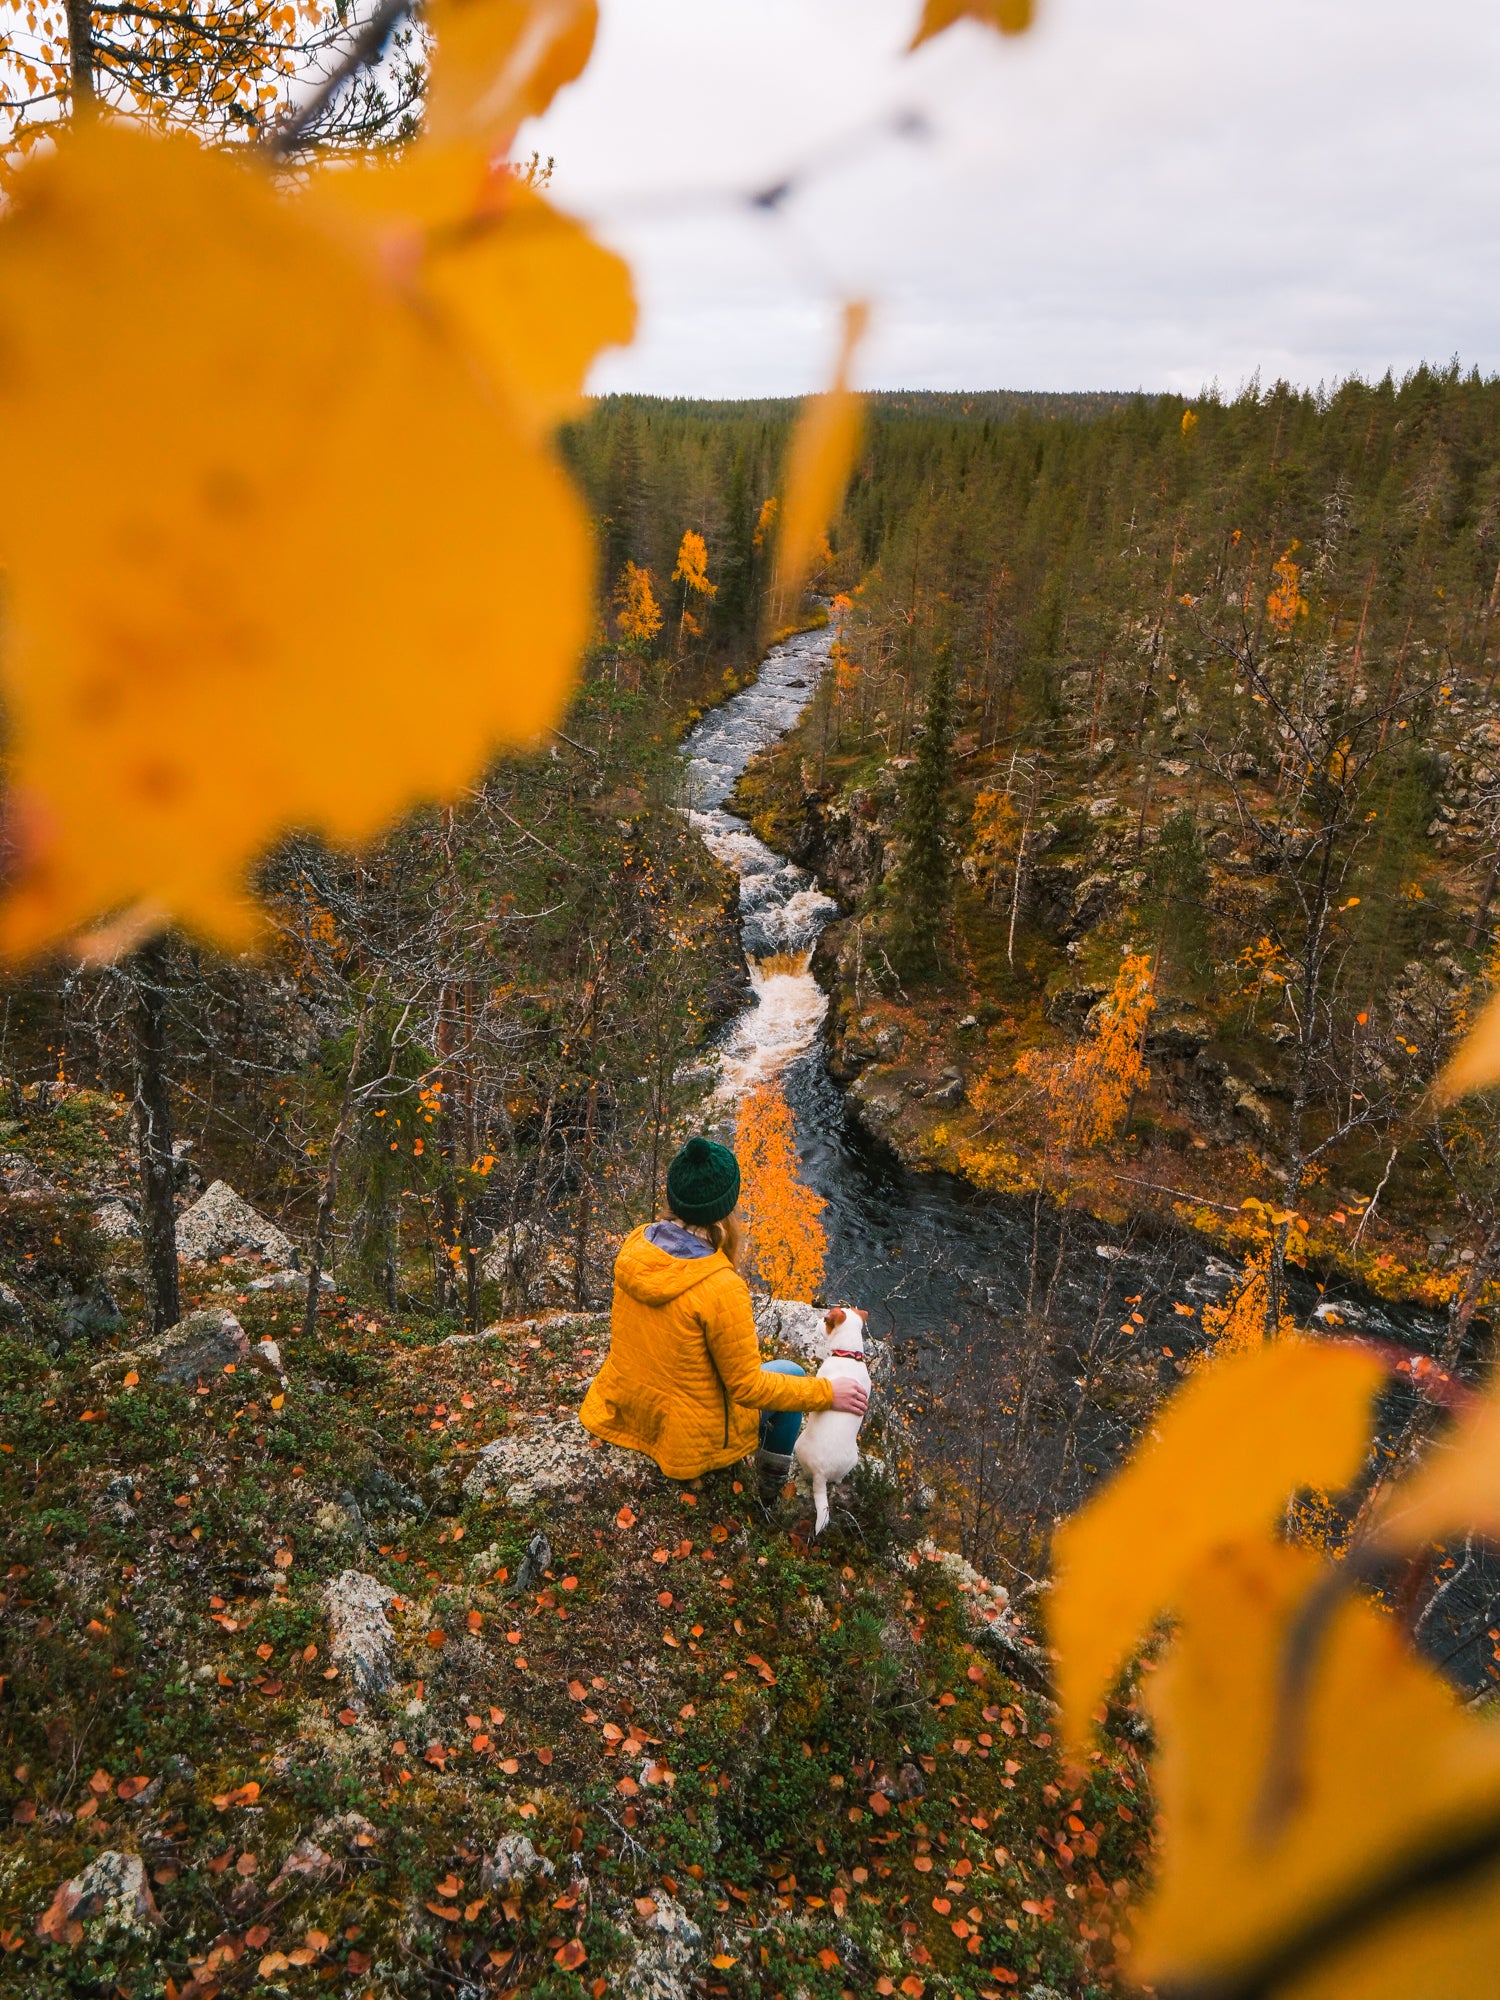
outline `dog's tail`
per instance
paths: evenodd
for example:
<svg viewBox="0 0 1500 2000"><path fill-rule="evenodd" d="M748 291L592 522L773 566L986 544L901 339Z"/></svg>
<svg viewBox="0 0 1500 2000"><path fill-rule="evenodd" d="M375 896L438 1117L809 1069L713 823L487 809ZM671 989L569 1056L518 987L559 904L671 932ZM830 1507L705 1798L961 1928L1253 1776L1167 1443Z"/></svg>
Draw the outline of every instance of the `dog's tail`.
<svg viewBox="0 0 1500 2000"><path fill-rule="evenodd" d="M812 1475L813 1494L815 1505L815 1536L820 1535L826 1527L829 1519L829 1513L826 1477L822 1471L817 1471Z"/></svg>

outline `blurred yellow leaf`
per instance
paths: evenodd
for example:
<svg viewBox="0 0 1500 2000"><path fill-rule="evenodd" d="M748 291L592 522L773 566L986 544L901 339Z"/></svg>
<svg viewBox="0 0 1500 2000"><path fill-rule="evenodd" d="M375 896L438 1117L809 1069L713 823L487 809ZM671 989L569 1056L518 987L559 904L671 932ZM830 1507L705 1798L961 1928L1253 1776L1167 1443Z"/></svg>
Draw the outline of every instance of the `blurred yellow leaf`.
<svg viewBox="0 0 1500 2000"><path fill-rule="evenodd" d="M1268 1762L1289 1722L1277 1709L1281 1652L1288 1619L1324 1571L1315 1557L1269 1542L1216 1552L1178 1589L1178 1633L1151 1695L1161 1746L1153 1780L1163 1825L1157 1891L1143 1915L1132 1975L1155 1984L1207 1989L1254 1966L1271 1975L1249 1991L1368 1997L1372 1989L1352 1979L1341 1949L1341 1917L1365 1924L1391 1910L1405 1886L1420 1887L1425 1861L1438 1851L1457 1855L1500 1830L1500 1731L1467 1715L1438 1674L1410 1654L1397 1621L1364 1600L1345 1600L1326 1632L1297 1737L1299 1789L1290 1813L1268 1826L1260 1815ZM1494 1991L1493 1956L1500 1918L1492 1909L1483 1946L1466 1979L1438 1980L1433 1961L1417 1967L1409 1957L1404 1987L1381 1980L1375 1991L1429 1996ZM1287 1971L1315 1953L1328 1952L1311 1982L1284 1982ZM1428 1929L1428 1951L1448 1954L1452 1942Z"/></svg>
<svg viewBox="0 0 1500 2000"><path fill-rule="evenodd" d="M1409 1476L1386 1491L1371 1526L1372 1537L1383 1546L1408 1552L1471 1529L1500 1541L1500 1380L1492 1380L1487 1392L1467 1409L1450 1432L1433 1444L1427 1457Z"/></svg>
<svg viewBox="0 0 1500 2000"><path fill-rule="evenodd" d="M12 461L30 469L0 492L0 560L6 572L7 626L3 674L19 862L0 922L0 948L32 951L113 910L169 916L217 940L242 943L253 927L246 869L283 828L313 826L344 842L371 834L418 800L455 794L501 744L529 737L559 713L586 630L591 563L583 513L560 469L431 312L239 160L100 121L24 168L0 231L0 421Z"/></svg>
<svg viewBox="0 0 1500 2000"><path fill-rule="evenodd" d="M777 519L776 592L780 620L794 611L826 527L842 502L860 436L862 402L847 386L853 354L868 325L868 306L855 302L845 307L842 343L833 388L807 402L789 442L784 493Z"/></svg>
<svg viewBox="0 0 1500 2000"><path fill-rule="evenodd" d="M1091 1712L1156 1617L1174 1606L1181 1581L1212 1549L1270 1529L1293 1492L1310 1486L1334 1493L1350 1483L1363 1461L1370 1437L1370 1405L1384 1374L1382 1363L1359 1350L1290 1337L1214 1363L1186 1385L1160 1415L1151 1440L1097 1497L1059 1530L1054 1547L1058 1580L1049 1615L1050 1636L1060 1655L1058 1682L1066 1734L1076 1747L1088 1744Z"/></svg>
<svg viewBox="0 0 1500 2000"><path fill-rule="evenodd" d="M1490 1087L1500 1081L1500 992L1488 1003L1474 1027L1434 1083L1432 1095L1438 1104L1447 1104L1470 1092Z"/></svg>
<svg viewBox="0 0 1500 2000"><path fill-rule="evenodd" d="M538 429L548 428L580 409L585 374L602 346L628 343L635 330L635 304L629 269L619 257L592 241L583 227L505 171L491 172L472 146L417 146L398 158L351 170L337 165L316 176L308 197L323 210L352 217L367 234L381 268L401 272L433 302L513 399L516 410Z"/></svg>
<svg viewBox="0 0 1500 2000"><path fill-rule="evenodd" d="M972 19L1007 35L1018 35L1032 27L1035 14L1034 0L926 0L920 24L911 46L912 50L946 30L962 19Z"/></svg>
<svg viewBox="0 0 1500 2000"><path fill-rule="evenodd" d="M1392 2000L1473 2000L1494 1990L1496 1965L1500 1962L1500 1860L1487 1866L1454 1869L1454 1879L1404 1898L1395 1908L1364 1907L1349 1935L1340 1937L1338 1948L1316 1955L1306 1971L1277 1986L1277 2000Z"/></svg>
<svg viewBox="0 0 1500 2000"><path fill-rule="evenodd" d="M545 110L558 89L578 76L589 59L597 26L597 0L431 0L425 18L436 39L431 61L426 114L426 130L436 140L483 136L497 152L506 152L520 122Z"/></svg>

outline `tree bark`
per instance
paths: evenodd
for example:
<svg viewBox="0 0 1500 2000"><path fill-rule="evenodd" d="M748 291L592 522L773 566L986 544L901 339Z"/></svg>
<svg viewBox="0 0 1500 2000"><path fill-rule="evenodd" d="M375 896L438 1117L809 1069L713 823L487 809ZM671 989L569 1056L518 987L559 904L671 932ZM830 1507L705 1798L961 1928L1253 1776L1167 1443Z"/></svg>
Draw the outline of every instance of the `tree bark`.
<svg viewBox="0 0 1500 2000"><path fill-rule="evenodd" d="M73 110L92 109L96 99L94 71L94 49L92 29L92 8L89 0L66 0L69 44L70 81Z"/></svg>
<svg viewBox="0 0 1500 2000"><path fill-rule="evenodd" d="M321 1280L329 1245L336 1204L339 1168L352 1123L356 1079L364 1057L372 1011L371 1001L368 996L364 1002L358 1024L353 1052L342 1096L339 1119L330 1144L309 1261L308 1280L303 1326L303 1337L311 1338L315 1332Z"/></svg>
<svg viewBox="0 0 1500 2000"><path fill-rule="evenodd" d="M160 1333L175 1325L181 1315L174 1204L175 1171L166 1065L168 1046L167 994L165 984L168 945L160 935L140 948L135 955L132 1030L134 1049L134 1108L140 1179L140 1213L147 1309L151 1332Z"/></svg>

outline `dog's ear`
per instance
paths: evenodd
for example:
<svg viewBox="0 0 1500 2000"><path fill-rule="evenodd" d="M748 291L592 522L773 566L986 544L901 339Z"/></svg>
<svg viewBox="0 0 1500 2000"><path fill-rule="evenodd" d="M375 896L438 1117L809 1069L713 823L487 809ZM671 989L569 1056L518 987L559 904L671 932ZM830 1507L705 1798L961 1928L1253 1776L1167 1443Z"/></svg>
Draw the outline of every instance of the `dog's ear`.
<svg viewBox="0 0 1500 2000"><path fill-rule="evenodd" d="M844 1322L846 1315L844 1309L840 1307L833 1307L825 1315L825 1329L831 1333Z"/></svg>

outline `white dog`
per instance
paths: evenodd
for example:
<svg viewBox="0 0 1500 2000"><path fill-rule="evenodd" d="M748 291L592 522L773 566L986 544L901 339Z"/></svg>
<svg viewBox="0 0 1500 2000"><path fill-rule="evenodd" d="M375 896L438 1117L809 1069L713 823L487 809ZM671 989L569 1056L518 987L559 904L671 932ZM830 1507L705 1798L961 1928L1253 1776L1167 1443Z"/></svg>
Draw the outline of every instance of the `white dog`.
<svg viewBox="0 0 1500 2000"><path fill-rule="evenodd" d="M815 1502L815 1534L821 1534L829 1521L828 1488L849 1476L859 1460L858 1435L863 1418L844 1412L823 1409L805 1417L793 1451L811 1480ZM869 1395L870 1379L864 1356L865 1314L836 1306L825 1315L825 1326L830 1338L830 1349L817 1371L820 1379L856 1381Z"/></svg>

